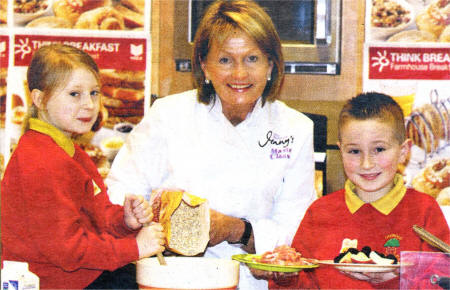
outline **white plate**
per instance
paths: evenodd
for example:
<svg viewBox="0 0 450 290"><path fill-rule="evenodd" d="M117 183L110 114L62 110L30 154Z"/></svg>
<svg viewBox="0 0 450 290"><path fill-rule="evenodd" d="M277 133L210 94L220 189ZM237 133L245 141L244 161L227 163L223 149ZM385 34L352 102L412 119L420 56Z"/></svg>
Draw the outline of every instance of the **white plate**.
<svg viewBox="0 0 450 290"><path fill-rule="evenodd" d="M385 265L371 264L367 264L345 263L335 263L331 260L327 261L319 261L319 264L328 265L334 266L337 269L341 271L348 272L359 272L370 273L381 272L379 273L386 272L391 272L395 270L400 268L402 266L399 264Z"/></svg>

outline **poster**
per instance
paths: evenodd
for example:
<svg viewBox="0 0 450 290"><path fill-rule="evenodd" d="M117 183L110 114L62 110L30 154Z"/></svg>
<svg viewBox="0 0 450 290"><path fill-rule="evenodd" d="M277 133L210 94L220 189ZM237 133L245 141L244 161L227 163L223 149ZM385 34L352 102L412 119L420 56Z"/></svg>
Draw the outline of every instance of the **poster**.
<svg viewBox="0 0 450 290"><path fill-rule="evenodd" d="M438 201L448 221L450 221L450 33L450 1L446 0L366 0L366 37L364 47L364 70L363 83L364 91L378 91L392 96L400 105L404 112L408 138L412 140L413 145L409 159L400 169L406 179L407 185L432 196Z"/></svg>

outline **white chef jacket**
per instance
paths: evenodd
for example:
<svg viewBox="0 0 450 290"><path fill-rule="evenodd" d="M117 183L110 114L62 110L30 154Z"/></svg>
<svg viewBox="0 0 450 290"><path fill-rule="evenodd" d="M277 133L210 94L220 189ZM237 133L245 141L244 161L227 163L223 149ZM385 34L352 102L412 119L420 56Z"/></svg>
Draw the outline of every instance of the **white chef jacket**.
<svg viewBox="0 0 450 290"><path fill-rule="evenodd" d="M148 197L152 190L158 188L178 188L207 199L211 208L224 214L249 220L252 224L257 254L272 250L275 246L285 244L290 245L293 237L307 208L316 197L314 186L313 122L303 114L278 101L271 103L267 102L262 106L261 97L257 102L252 112L239 124L234 127L223 114L220 100L217 96L215 101L208 105L198 102L196 89L156 100L143 120L132 131L114 161L106 181L111 201L118 204L123 204L125 193L141 194ZM223 242L207 249L204 257L212 257L230 259L232 255L244 253L239 244L230 244ZM241 266L239 289L267 289L267 281L254 279L247 267Z"/></svg>

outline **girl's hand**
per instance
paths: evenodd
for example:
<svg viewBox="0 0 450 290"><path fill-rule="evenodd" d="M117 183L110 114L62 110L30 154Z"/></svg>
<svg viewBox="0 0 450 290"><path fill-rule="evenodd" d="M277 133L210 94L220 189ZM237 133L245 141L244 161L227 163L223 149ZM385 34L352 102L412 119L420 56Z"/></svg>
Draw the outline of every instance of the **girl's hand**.
<svg viewBox="0 0 450 290"><path fill-rule="evenodd" d="M124 205L124 219L126 224L131 230L136 230L140 228L145 224L151 222L153 218L152 209L148 202L144 198L143 196L133 195L126 195Z"/></svg>
<svg viewBox="0 0 450 290"><path fill-rule="evenodd" d="M136 239L139 251L139 259L149 257L155 255L164 251L165 236L162 225L158 223L152 223L148 226L145 226L141 229L136 237Z"/></svg>

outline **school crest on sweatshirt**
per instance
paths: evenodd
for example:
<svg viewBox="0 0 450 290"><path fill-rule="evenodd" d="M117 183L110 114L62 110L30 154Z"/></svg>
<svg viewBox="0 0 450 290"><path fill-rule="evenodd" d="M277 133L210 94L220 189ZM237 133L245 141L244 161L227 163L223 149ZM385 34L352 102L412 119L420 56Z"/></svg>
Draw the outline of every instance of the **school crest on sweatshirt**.
<svg viewBox="0 0 450 290"><path fill-rule="evenodd" d="M386 241L384 245L385 253L385 255L389 255L391 254L395 256L399 261L400 257L400 251L399 249L402 238L403 239L400 235L396 234L390 234L384 237Z"/></svg>

